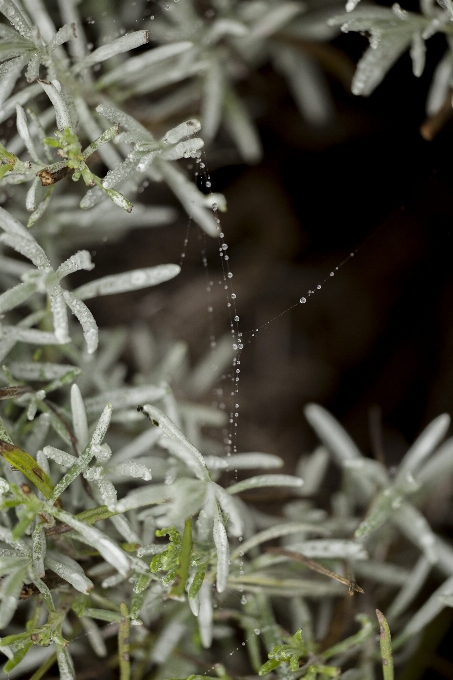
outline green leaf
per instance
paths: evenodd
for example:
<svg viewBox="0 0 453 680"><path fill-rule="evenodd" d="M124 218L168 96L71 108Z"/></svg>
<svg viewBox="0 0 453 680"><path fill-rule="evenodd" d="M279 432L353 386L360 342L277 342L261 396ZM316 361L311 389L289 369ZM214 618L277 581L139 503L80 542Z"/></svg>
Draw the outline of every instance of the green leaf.
<svg viewBox="0 0 453 680"><path fill-rule="evenodd" d="M279 666L281 662L277 660L271 659L262 665L259 671L259 675L261 676L269 673Z"/></svg>
<svg viewBox="0 0 453 680"><path fill-rule="evenodd" d="M103 188L105 192L113 202L124 210L129 213L133 210L133 204L129 201L119 192L113 189L107 189Z"/></svg>
<svg viewBox="0 0 453 680"><path fill-rule="evenodd" d="M18 470L42 492L47 499L51 498L54 488L51 479L47 474L38 464L34 458L27 453L16 446L12 445L5 441L0 439L0 455L11 465Z"/></svg>
<svg viewBox="0 0 453 680"><path fill-rule="evenodd" d="M7 150L1 143L0 145L0 159L1 161L5 161L13 167L18 159L15 155L7 151Z"/></svg>
<svg viewBox="0 0 453 680"><path fill-rule="evenodd" d="M57 139L49 137L45 137L43 140L44 143L49 146L55 148L60 148L61 146L61 144Z"/></svg>
<svg viewBox="0 0 453 680"><path fill-rule="evenodd" d="M179 596L183 595L187 581L191 562L192 544L192 519L191 517L185 520L184 530L179 558L179 568L177 574L179 578L178 584L173 587L169 595L174 595Z"/></svg>
<svg viewBox="0 0 453 680"><path fill-rule="evenodd" d="M76 516L77 519L87 524L93 524L98 521L107 519L120 513L109 510L106 505L103 505L80 512Z"/></svg>
<svg viewBox="0 0 453 680"><path fill-rule="evenodd" d="M206 572L209 562L209 557L203 563L199 565L197 569L191 585L188 592L189 599L193 599L198 593L203 583Z"/></svg>
<svg viewBox="0 0 453 680"><path fill-rule="evenodd" d="M14 169L14 165L10 164L3 164L1 165L0 166L0 180L8 172Z"/></svg>
<svg viewBox="0 0 453 680"><path fill-rule="evenodd" d="M4 672L8 673L12 670L21 662L28 652L33 645L33 641L29 640L26 645L24 645L21 649L17 650L12 658L8 660L4 667Z"/></svg>

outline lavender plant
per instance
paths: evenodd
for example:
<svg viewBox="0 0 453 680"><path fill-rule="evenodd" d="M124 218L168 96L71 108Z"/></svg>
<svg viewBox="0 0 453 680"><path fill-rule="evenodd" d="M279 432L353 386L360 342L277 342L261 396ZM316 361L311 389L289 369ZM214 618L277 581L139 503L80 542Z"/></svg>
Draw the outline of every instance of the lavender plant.
<svg viewBox="0 0 453 680"><path fill-rule="evenodd" d="M189 214L210 237L219 235L218 211L226 208L223 195L201 192L177 162L185 157L199 160L203 143L199 131L211 141L223 120L246 160L256 160L260 152L257 134L234 85L267 58L285 72L300 101L317 80L297 77L298 67L319 78L312 61L270 40L279 31L321 37L325 13L306 12L301 3L213 1L204 17L189 0L167 15L165 7L147 29L127 33L126 7L96 4L101 44L90 51L76 0L60 0L57 10L38 0L0 0L0 10L8 22L0 23L0 120L16 122L13 134L2 140L0 178L3 205L0 211L0 357L2 361L0 439L0 601L0 650L6 659L0 678L75 678L97 657L106 660L98 675L113 669L120 679L230 677L224 664L234 653L237 675L274 675L283 678L371 678L380 659L378 627L386 680L392 678L389 624L401 660L414 649L426 625L453 600L453 549L433 531L423 513L423 503L453 466L453 439L443 442L449 423L448 415L439 416L410 448L395 475L363 455L334 418L318 405L308 405L306 416L323 443L312 454L302 456L295 475L275 473L284 463L278 456L257 452L237 453L206 434L206 427L221 429L228 423L225 411L194 402L194 396L217 380L204 361L190 369L185 344L153 337L146 327L99 329L86 300L165 283L179 274L179 266L171 263L103 276L69 289L64 279L77 271L93 271L90 252L76 248L112 236L119 239L132 228L169 223L175 216L172 208L141 205L137 200L142 182L165 182ZM243 494L267 487L283 487L289 495L279 517L259 510ZM341 469L342 480L327 509L319 507L318 498L331 463ZM181 119L158 133L146 124L150 107ZM215 349L217 367L230 365L237 350L230 338ZM414 603L432 571L443 582L421 607ZM200 95L202 122L181 116L187 102ZM170 84L176 88L150 106L145 96ZM120 358L128 346L135 370L128 373ZM150 348L157 349L160 365L149 363ZM239 481L237 471L261 471ZM80 178L90 188L81 196Z"/></svg>
<svg viewBox="0 0 453 680"><path fill-rule="evenodd" d="M434 137L448 118L451 107L453 62L452 58L451 23L453 16L453 8L449 2L421 1L419 13L408 11L398 3L394 3L391 8L371 5L359 5L359 0L348 0L345 12L329 19L329 26L340 26L343 32L359 32L368 34L370 45L358 63L352 84L352 92L357 95L369 96L382 81L387 73L404 52L409 50L412 63L413 74L418 78L424 73L426 57L426 42L438 33L445 36L446 49L434 72L426 103L427 119L421 128L421 132L425 139L430 140Z"/></svg>

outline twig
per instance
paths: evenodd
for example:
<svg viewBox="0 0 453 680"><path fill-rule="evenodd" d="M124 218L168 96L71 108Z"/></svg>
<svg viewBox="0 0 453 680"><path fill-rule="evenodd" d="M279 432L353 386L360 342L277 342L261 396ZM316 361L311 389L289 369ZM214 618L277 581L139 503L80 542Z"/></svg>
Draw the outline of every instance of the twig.
<svg viewBox="0 0 453 680"><path fill-rule="evenodd" d="M301 553L281 548L268 548L266 552L271 552L275 554L282 555L294 560L303 564L308 568L316 572L337 580L348 587L348 593L352 596L356 592L364 594L364 590L358 586L356 582L339 575L307 557Z"/></svg>

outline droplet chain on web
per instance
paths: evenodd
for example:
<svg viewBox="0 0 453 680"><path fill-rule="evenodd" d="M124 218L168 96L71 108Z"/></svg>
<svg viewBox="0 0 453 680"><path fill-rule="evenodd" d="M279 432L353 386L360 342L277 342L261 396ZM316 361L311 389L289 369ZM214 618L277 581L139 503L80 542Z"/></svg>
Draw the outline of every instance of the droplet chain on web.
<svg viewBox="0 0 453 680"><path fill-rule="evenodd" d="M354 250L350 252L348 256L341 261L337 267L332 271L319 283L318 283L314 289L309 289L305 295L298 300L300 301L286 308L263 324L254 330L244 331L244 335L254 337L256 333L269 325L279 318L295 308L300 304L305 304L311 296L323 288L321 287L330 280L350 259L354 257L356 253L360 250L360 246ZM250 344L251 339L247 339L247 344Z"/></svg>

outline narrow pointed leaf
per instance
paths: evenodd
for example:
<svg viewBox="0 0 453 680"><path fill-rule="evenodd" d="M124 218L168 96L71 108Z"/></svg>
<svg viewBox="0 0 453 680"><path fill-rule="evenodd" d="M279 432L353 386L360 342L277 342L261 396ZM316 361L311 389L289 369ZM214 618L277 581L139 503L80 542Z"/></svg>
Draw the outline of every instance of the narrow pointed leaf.
<svg viewBox="0 0 453 680"><path fill-rule="evenodd" d="M50 263L42 248L33 238L31 239L25 238L19 235L6 233L0 236L0 241L1 241L32 261L35 266L40 269L50 269ZM5 226L2 223L1 226Z"/></svg>
<svg viewBox="0 0 453 680"><path fill-rule="evenodd" d="M167 264L143 269L139 269L111 276L107 276L84 285L74 291L74 293L80 300L85 300L100 296L120 293L156 285L169 280L178 275L180 271L180 266L172 264Z"/></svg>
<svg viewBox="0 0 453 680"><path fill-rule="evenodd" d="M93 354L97 349L99 341L98 327L92 313L84 303L74 295L68 291L64 291L63 293L65 301L79 321L81 325L87 347L88 354Z"/></svg>
<svg viewBox="0 0 453 680"><path fill-rule="evenodd" d="M76 436L78 448L81 452L88 445L88 427L87 418L82 396L78 385L73 385L71 389L71 408L74 432Z"/></svg>
<svg viewBox="0 0 453 680"><path fill-rule="evenodd" d="M399 467L396 481L402 481L408 473L414 474L436 448L447 432L450 422L450 418L446 413L435 418L425 429L406 453Z"/></svg>
<svg viewBox="0 0 453 680"><path fill-rule="evenodd" d="M55 109L57 126L60 131L67 129L72 129L72 124L68 108L62 96L56 87L50 82L39 80L40 84L48 96Z"/></svg>
<svg viewBox="0 0 453 680"><path fill-rule="evenodd" d="M0 455L11 465L23 473L25 477L35 485L47 499L51 498L54 488L51 479L47 474L29 454L19 448L0 439Z"/></svg>
<svg viewBox="0 0 453 680"><path fill-rule="evenodd" d="M120 37L108 44L98 48L76 65L76 71L79 71L87 67L104 61L122 53L127 52L149 42L149 32L146 30L140 30Z"/></svg>
<svg viewBox="0 0 453 680"><path fill-rule="evenodd" d="M95 548L107 562L111 564L123 576L127 576L130 568L128 560L124 552L108 537L96 528L78 520L71 514L53 507L52 512L59 520L72 527L78 533L82 540Z"/></svg>
<svg viewBox="0 0 453 680"><path fill-rule="evenodd" d="M226 491L230 494L236 494L247 490L264 487L271 487L282 486L299 488L303 486L303 481L301 478L289 475L261 475L250 478L237 483L227 488Z"/></svg>
<svg viewBox="0 0 453 680"><path fill-rule="evenodd" d="M16 610L19 597L21 591L27 575L27 567L25 566L14 571L5 578L2 583L2 600L0 606L0 629L5 628L11 620Z"/></svg>
<svg viewBox="0 0 453 680"><path fill-rule="evenodd" d="M229 569L229 545L226 531L217 503L215 503L214 525L213 530L213 536L217 554L217 565L216 586L219 593L223 592L227 588Z"/></svg>
<svg viewBox="0 0 453 680"><path fill-rule="evenodd" d="M95 267L91 260L91 256L89 252L85 250L81 250L76 253L63 262L56 271L57 276L59 280L74 272L82 270L90 271Z"/></svg>

